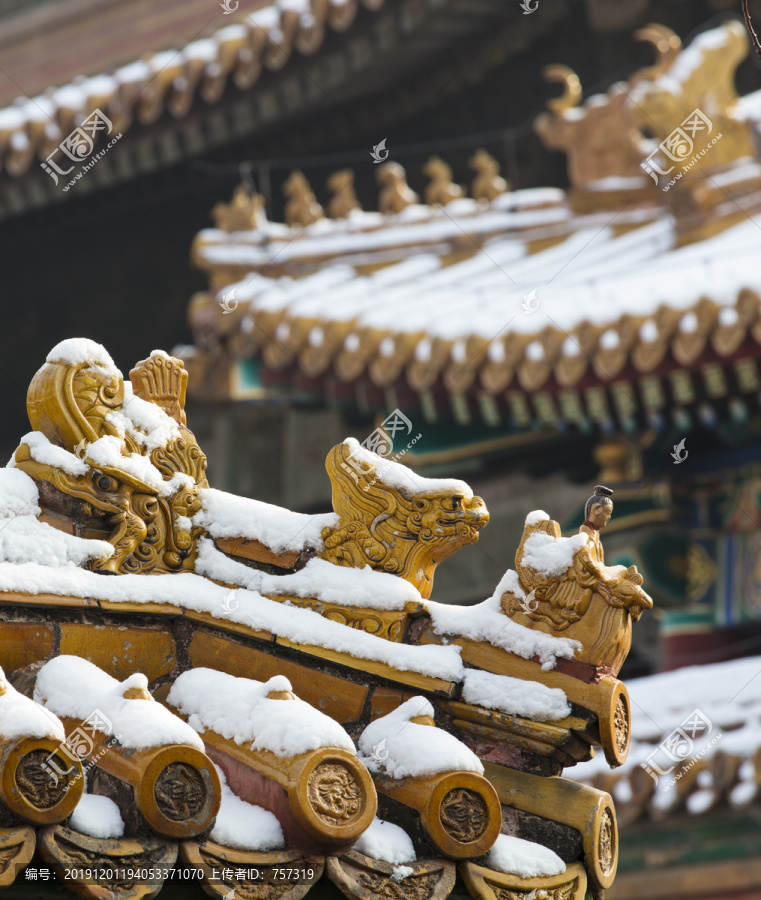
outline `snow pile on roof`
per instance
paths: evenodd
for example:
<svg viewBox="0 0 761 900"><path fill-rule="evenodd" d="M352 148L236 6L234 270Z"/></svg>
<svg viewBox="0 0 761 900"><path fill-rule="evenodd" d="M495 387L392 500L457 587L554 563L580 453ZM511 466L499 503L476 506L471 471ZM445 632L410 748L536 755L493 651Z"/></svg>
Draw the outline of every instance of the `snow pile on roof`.
<svg viewBox="0 0 761 900"><path fill-rule="evenodd" d="M51 349L47 356L46 361L52 364L60 363L66 365L75 366L88 363L94 366L105 369L111 374L117 377L122 377L112 358L101 344L86 338L71 338L60 342Z"/></svg>
<svg viewBox="0 0 761 900"><path fill-rule="evenodd" d="M398 490L405 496L420 494L434 494L447 493L463 495L466 500L473 497L472 489L463 481L456 479L443 479L423 477L404 465L374 453L364 447L354 438L350 437L342 443L350 449L350 458L374 467L377 479L390 488Z"/></svg>
<svg viewBox="0 0 761 900"><path fill-rule="evenodd" d="M462 701L485 708L519 716L524 716L536 721L552 722L563 718L571 714L571 708L562 690L549 688L541 683L503 676L480 670L467 668L463 677Z"/></svg>
<svg viewBox="0 0 761 900"><path fill-rule="evenodd" d="M508 570L497 586L493 595L482 603L467 607L427 602L434 629L438 634L451 635L477 641L483 641L526 659L537 657L541 661L543 670L553 669L558 658L573 658L580 642L565 638L559 638L532 630L514 622L503 613L501 607L501 596L508 591L520 598L525 597L515 571Z"/></svg>
<svg viewBox="0 0 761 900"><path fill-rule="evenodd" d="M203 526L213 538L241 538L259 541L276 552L300 551L306 548L319 549L323 547L321 532L326 527L334 527L339 521L337 514L308 515L291 511L274 505L209 488L199 491L203 506L193 519L193 524Z"/></svg>
<svg viewBox="0 0 761 900"><path fill-rule="evenodd" d="M449 681L458 681L463 671L459 648L450 646L418 646L396 643L327 619L315 612L268 599L255 591L237 590L231 603L229 589L215 584L201 576L189 573L153 575L149 577L133 574L104 577L97 573L73 567L61 567L52 582L49 567L33 564L12 565L0 563L0 590L36 594L40 593L137 603L167 603L182 609L206 613L219 619L246 625L255 631L268 632L306 647L317 646L348 654L358 659L374 660L403 671L410 671Z"/></svg>
<svg viewBox="0 0 761 900"><path fill-rule="evenodd" d="M188 718L189 725L201 734L208 728L239 745L250 743L252 750L267 750L281 757L291 757L323 747L341 748L355 754L353 741L339 724L301 699L268 699L270 692L293 691L290 682L283 676L275 676L265 683L245 678L240 678L210 669L201 667L187 671L176 679L166 700Z"/></svg>
<svg viewBox="0 0 761 900"><path fill-rule="evenodd" d="M195 568L197 573L231 584L237 584L267 596L282 595L316 599L327 603L385 610L402 610L407 603L424 604L423 598L415 587L402 578L367 567L357 568L338 566L325 560L314 558L308 561L304 568L292 574L274 575L258 570L232 559L219 551L209 539L201 539L198 544L198 555Z"/></svg>
<svg viewBox="0 0 761 900"><path fill-rule="evenodd" d="M501 834L485 858L487 866L497 871L525 878L548 877L561 874L567 870L562 860L556 853L545 846L509 835Z"/></svg>
<svg viewBox="0 0 761 900"><path fill-rule="evenodd" d="M35 518L40 512L37 486L33 479L20 470L12 468L2 468L0 472L0 563L20 564L36 564L47 567L81 566L92 560L109 558L115 551L109 542L81 538L70 535Z"/></svg>
<svg viewBox="0 0 761 900"><path fill-rule="evenodd" d="M410 720L421 715L433 718L434 712L431 702L420 696L410 699L390 713L370 723L363 732L358 743L365 764L371 772L383 772L396 779L431 775L453 771L471 771L482 774L484 770L481 762L473 752L451 734L435 727L415 723Z"/></svg>
<svg viewBox="0 0 761 900"><path fill-rule="evenodd" d="M179 423L165 412L159 405L135 396L131 382L124 382L124 399L122 408L106 414L106 420L115 427L121 436L128 435L148 452L163 446L179 437L181 432ZM158 355L156 351L151 355Z"/></svg>
<svg viewBox="0 0 761 900"><path fill-rule="evenodd" d="M634 680L627 684L631 700L632 740L628 760L611 774L602 757L579 764L573 772L575 780L589 783L604 774L609 781L608 788L618 802L630 804L630 814L637 804L666 812L684 801L687 811L695 815L710 809L724 796L742 807L754 801L760 791L754 760L761 745L761 681L758 677L761 656L708 665L691 667ZM732 778L726 779L729 771L716 754L744 759ZM652 780L652 796L643 793L641 767ZM703 768L693 782L680 781L684 772L695 767ZM715 758L720 767L715 778L711 770Z"/></svg>
<svg viewBox="0 0 761 900"><path fill-rule="evenodd" d="M283 832L280 823L274 814L267 810L249 803L236 796L228 785L223 771L216 767L221 782L221 804L210 836L211 840L226 847L245 851L266 852L282 849L285 845Z"/></svg>
<svg viewBox="0 0 761 900"><path fill-rule="evenodd" d="M121 683L88 661L75 656L61 655L47 662L39 671L34 692L34 700L52 711L57 715L79 719L95 730L108 735L116 735L124 748L137 749L174 744L187 744L203 751L204 745L194 730L154 700L125 699L124 694L130 689L147 689L147 677L137 672Z"/></svg>
<svg viewBox="0 0 761 900"><path fill-rule="evenodd" d="M353 846L352 849L377 860L397 865L413 862L417 859L412 841L407 833L399 826L376 817L370 825Z"/></svg>
<svg viewBox="0 0 761 900"><path fill-rule="evenodd" d="M38 489L34 480L21 471L6 468L0 470L0 519L9 519L22 515L35 517L41 513L38 503Z"/></svg>
<svg viewBox="0 0 761 900"><path fill-rule="evenodd" d="M537 531L528 536L523 546L522 564L542 575L549 577L560 577L572 566L575 554L589 542L589 536L583 532L568 538L556 537L541 531Z"/></svg>
<svg viewBox="0 0 761 900"><path fill-rule="evenodd" d="M184 487L191 487L195 485L195 481L190 475L180 472L174 474L171 479L165 480L159 469L151 462L149 458L138 453L126 453L123 438L110 435L105 435L86 445L86 456L95 466L116 469L163 495L169 497Z"/></svg>
<svg viewBox="0 0 761 900"><path fill-rule="evenodd" d="M106 839L121 838L124 834L125 826L119 808L115 802L106 796L84 793L71 815L69 825L75 831L95 838Z"/></svg>
<svg viewBox="0 0 761 900"><path fill-rule="evenodd" d="M0 735L5 742L25 737L36 738L50 738L60 741L65 740L66 735L62 724L56 715L20 693L6 680L4 672L0 668L0 682L5 691L0 697Z"/></svg>
<svg viewBox="0 0 761 900"><path fill-rule="evenodd" d="M28 433L21 438L20 445L26 445L29 449L32 459L42 464L53 466L74 477L86 474L89 467L83 459L63 448L53 444L49 440L42 432L32 432ZM12 468L15 464L12 457L7 466Z"/></svg>

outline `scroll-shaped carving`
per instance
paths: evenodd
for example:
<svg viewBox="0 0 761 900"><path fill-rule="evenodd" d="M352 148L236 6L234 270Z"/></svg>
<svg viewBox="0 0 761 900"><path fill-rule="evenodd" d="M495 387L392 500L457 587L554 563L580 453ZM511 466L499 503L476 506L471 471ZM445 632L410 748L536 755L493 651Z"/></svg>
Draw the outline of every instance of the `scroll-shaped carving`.
<svg viewBox="0 0 761 900"><path fill-rule="evenodd" d="M117 839L100 839L87 836L61 825L41 829L38 836L37 847L41 856L53 869L61 880L72 887L80 896L96 898L107 896L117 900L127 900L138 897L148 900L158 894L163 886L165 873L171 870L177 858L177 843L154 835Z"/></svg>
<svg viewBox="0 0 761 900"><path fill-rule="evenodd" d="M580 107L581 86L575 73L566 66L556 65L546 67L544 74L547 80L561 82L564 86L563 95L548 102L551 112L540 114L535 123L535 129L546 146L564 151L567 155L569 180L574 188L583 188L610 177L644 179L641 164L646 154L641 134L629 98L632 88L644 77L653 77L666 71L673 62L680 43L679 38L664 26L651 25L637 32L635 36L652 44L658 56L654 66L633 75L628 82L614 84L603 97L597 97Z"/></svg>
<svg viewBox="0 0 761 900"><path fill-rule="evenodd" d="M350 900L374 900L379 897L385 900L443 900L450 895L455 883L456 872L454 864L445 860L428 859L410 863L408 867L410 873L401 881L394 877L396 866L370 858L354 849L338 857L329 857L327 864L327 875Z"/></svg>
<svg viewBox="0 0 761 900"><path fill-rule="evenodd" d="M556 635L580 640L582 647L576 654L577 659L618 672L630 648L632 622L639 618L643 610L652 608L652 600L642 588L642 577L634 567L606 567L599 533L610 519L613 508L610 489L598 486L585 507L585 521L578 536L568 539L561 538L559 525L543 513L535 513L528 517L523 536L516 555L516 567L522 588L527 596L520 597L508 591L502 597L502 610L516 622Z"/></svg>
<svg viewBox="0 0 761 900"><path fill-rule="evenodd" d="M117 574L192 570L195 556L195 541L202 530L188 524L200 507L198 490L206 486L206 459L185 423L184 403L188 376L181 361L158 351L136 365L130 373L134 394L128 397L121 374L103 348L93 342L65 341L52 350L45 365L35 374L29 389L27 403L31 425L55 448L62 448L72 455L55 466L29 442L22 442L15 455L16 466L44 486L46 505L73 513L83 528L102 535L115 549L111 557L90 562L93 570Z"/></svg>
<svg viewBox="0 0 761 900"><path fill-rule="evenodd" d="M662 148L667 141L661 174L672 178L671 170L682 172L681 162L692 162L685 176L692 178L701 170L718 168L744 158L758 158L749 124L736 115L737 93L734 83L735 70L748 54L749 44L746 32L741 23L731 20L695 39L689 49L692 56L691 65L683 67L678 82L672 76L652 78L639 84L633 94L632 112L639 127L653 131ZM707 153L699 154L717 134L722 138L713 142Z"/></svg>
<svg viewBox="0 0 761 900"><path fill-rule="evenodd" d="M323 531L324 549L320 556L339 565L358 567L367 566L401 576L417 587L424 599L430 598L434 571L438 563L478 538L478 533L488 521L488 513L482 499L465 493L463 482L453 482L452 490L441 489L425 491L425 479L419 479L410 472L409 488L400 487L374 462L364 460L356 441L349 440L333 448L326 460L326 467L333 486L333 507L340 517L339 524ZM397 471L403 467L391 463Z"/></svg>

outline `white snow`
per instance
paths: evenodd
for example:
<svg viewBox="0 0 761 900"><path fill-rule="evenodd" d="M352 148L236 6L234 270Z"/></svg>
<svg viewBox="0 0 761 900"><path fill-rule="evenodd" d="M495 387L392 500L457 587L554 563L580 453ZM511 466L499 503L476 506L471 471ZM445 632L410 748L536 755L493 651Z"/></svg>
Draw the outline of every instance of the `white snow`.
<svg viewBox="0 0 761 900"><path fill-rule="evenodd" d="M250 743L252 750L267 750L281 757L290 757L323 747L341 748L355 754L353 741L340 725L301 699L287 700L267 698L270 692L292 691L290 683L284 676L275 676L265 683L200 667L185 672L176 679L166 701L187 717L190 726L201 734L210 729L240 745Z"/></svg>
<svg viewBox="0 0 761 900"><path fill-rule="evenodd" d="M231 584L236 584L267 596L289 595L304 598L313 598L328 603L386 610L402 610L407 603L424 604L423 598L415 587L402 578L366 567L358 568L339 566L325 560L314 558L308 561L304 568L292 574L274 575L254 569L229 557L217 550L212 541L203 538L199 541L196 570L199 574Z"/></svg>
<svg viewBox="0 0 761 900"><path fill-rule="evenodd" d="M130 382L124 382L124 401L121 409L106 414L106 420L114 426L123 437L126 433L149 452L178 438L181 432L179 424L158 405L135 396ZM155 350L151 356L158 355Z"/></svg>
<svg viewBox="0 0 761 900"><path fill-rule="evenodd" d="M94 729L107 735L116 735L122 747L138 749L173 744L187 744L203 751L203 743L193 729L154 700L124 699L124 693L131 688L147 688L148 682L145 674L135 673L124 681L119 682L90 662L75 656L61 655L47 662L39 671L34 692L34 700L58 715L87 721Z"/></svg>
<svg viewBox="0 0 761 900"><path fill-rule="evenodd" d="M174 474L171 479L165 480L160 472L147 457L135 452L126 454L123 440L113 435L105 435L87 445L87 458L97 466L120 470L163 496L171 496L183 487L192 487L195 483L190 475L180 472Z"/></svg>
<svg viewBox="0 0 761 900"><path fill-rule="evenodd" d="M40 512L38 504L38 490L35 482L21 470L3 467L0 471L0 562L22 564L30 563L53 567L57 567L71 564L81 566L94 559L106 559L114 553L114 547L108 542L75 537L36 519Z"/></svg>
<svg viewBox="0 0 761 900"><path fill-rule="evenodd" d="M580 644L576 641L565 638L558 638L525 627L513 621L502 612L500 603L502 594L508 591L521 598L525 596L515 571L507 570L491 597L479 604L468 607L458 606L427 601L427 605L436 633L466 638L475 641L484 641L525 659L538 656L544 670L554 668L557 658L572 658Z"/></svg>
<svg viewBox="0 0 761 900"><path fill-rule="evenodd" d="M487 866L497 871L525 878L548 877L564 873L567 867L556 853L545 846L506 834L501 834L486 857Z"/></svg>
<svg viewBox="0 0 761 900"><path fill-rule="evenodd" d="M482 774L484 770L481 762L471 750L449 733L435 727L413 723L411 719L420 716L434 716L434 710L429 701L417 695L390 713L370 723L363 732L358 743L365 764L371 772L383 772L396 779L412 776L426 776L452 771L471 771Z"/></svg>
<svg viewBox="0 0 761 900"><path fill-rule="evenodd" d="M406 878L414 873L414 869L409 866L394 866L390 879L393 882L399 884Z"/></svg>
<svg viewBox="0 0 761 900"><path fill-rule="evenodd" d="M751 802L757 791L752 760L761 745L761 657L752 657L726 662L690 667L629 681L627 685L631 699L632 741L628 759L615 773L615 795L619 797L619 787L625 785L636 769L645 764L659 777L650 804L661 811L668 811L677 803L680 780L675 780L679 765L662 748L662 742L675 733L682 735L676 753L678 760L688 765L703 764L705 768L688 791L689 811L697 816L715 801L711 770L714 758L719 751L742 758L738 781L730 790L733 803ZM610 771L602 755L578 765L573 772L575 780L590 783L598 773Z"/></svg>
<svg viewBox="0 0 761 900"><path fill-rule="evenodd" d="M241 538L259 541L276 552L299 551L305 548L323 549L321 533L324 528L336 526L340 518L334 513L309 516L273 505L210 488L199 491L203 508L194 518L194 524L204 527L212 537Z"/></svg>
<svg viewBox="0 0 761 900"><path fill-rule="evenodd" d="M545 576L556 577L563 575L572 564L575 554L588 543L589 537L586 533L581 533L568 538L557 538L544 532L538 531L528 536L523 546L522 564Z"/></svg>
<svg viewBox="0 0 761 900"><path fill-rule="evenodd" d="M386 458L366 449L354 438L347 438L343 444L349 448L351 458L375 469L377 478L385 484L407 496L448 492L461 495L466 499L471 499L473 495L471 488L464 482L457 479L440 479L423 477L402 464Z"/></svg>
<svg viewBox="0 0 761 900"><path fill-rule="evenodd" d="M216 767L221 782L221 804L210 837L212 841L233 849L257 852L268 852L281 849L285 846L283 831L279 821L273 813L243 800L235 795L229 787L223 771Z"/></svg>
<svg viewBox="0 0 761 900"><path fill-rule="evenodd" d="M532 526L536 525L542 521L549 521L550 517L544 510L534 510L527 515L525 521L525 525Z"/></svg>
<svg viewBox="0 0 761 900"><path fill-rule="evenodd" d="M392 823L376 817L370 825L351 848L365 855L377 860L397 865L403 868L405 863L415 862L417 858L412 841L407 833L400 827ZM414 870L409 869L408 875Z"/></svg>
<svg viewBox="0 0 761 900"><path fill-rule="evenodd" d="M17 691L5 678L5 673L0 668L0 682L5 689L4 693L0 696L0 735L5 742L25 737L36 738L50 738L60 741L65 740L66 735L62 724L58 717L35 702Z"/></svg>
<svg viewBox="0 0 761 900"><path fill-rule="evenodd" d="M107 559L114 554L114 546L105 541L85 539L70 535L46 523L41 522L32 515L20 515L14 518L0 521L0 562L15 564L36 564L48 567L60 567L69 565L84 566L90 561ZM51 583L52 592L55 592L55 585ZM56 577L51 573L53 582Z"/></svg>
<svg viewBox="0 0 761 900"><path fill-rule="evenodd" d="M69 823L70 827L75 831L95 838L106 839L121 838L124 834L125 826L118 806L113 800L106 796L84 793L72 814Z"/></svg>
<svg viewBox="0 0 761 900"><path fill-rule="evenodd" d="M42 432L29 432L21 438L20 444L29 447L31 458L42 464L53 466L60 469L65 473L74 477L85 475L89 468L85 461L62 447L52 444Z"/></svg>
<svg viewBox="0 0 761 900"><path fill-rule="evenodd" d="M314 612L271 600L253 591L237 590L235 609L225 604L230 589L212 583L202 576L189 573L156 575L149 577L137 575L104 576L68 565L57 570L52 580L50 567L34 564L15 565L0 563L0 590L25 592L32 594L53 592L59 595L109 600L113 602L164 603L209 614L219 619L243 624L257 631L268 632L301 645L324 647L362 659L374 660L404 671L411 671L449 681L459 681L463 669L457 646L416 646L392 642L329 620Z"/></svg>
<svg viewBox="0 0 761 900"><path fill-rule="evenodd" d="M23 472L12 468L0 469L0 519L7 519L20 515L34 516L39 515L40 511L38 504L38 489L34 480Z"/></svg>
<svg viewBox="0 0 761 900"><path fill-rule="evenodd" d="M503 676L480 670L467 668L464 673L462 696L463 701L489 709L519 716L525 716L534 720L549 722L558 720L570 715L571 709L562 690L549 688L538 682L527 681L507 676Z"/></svg>
<svg viewBox="0 0 761 900"><path fill-rule="evenodd" d="M47 355L47 362L52 364L59 363L74 366L87 363L109 370L109 373L121 377L121 373L116 366L112 358L101 344L86 338L73 338L58 342Z"/></svg>

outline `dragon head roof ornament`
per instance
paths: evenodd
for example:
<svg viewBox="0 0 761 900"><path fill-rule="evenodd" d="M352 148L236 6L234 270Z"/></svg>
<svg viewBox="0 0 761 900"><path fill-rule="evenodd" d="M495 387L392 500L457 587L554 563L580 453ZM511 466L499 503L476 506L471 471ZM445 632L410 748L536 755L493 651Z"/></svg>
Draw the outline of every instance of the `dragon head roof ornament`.
<svg viewBox="0 0 761 900"><path fill-rule="evenodd" d="M333 513L309 517L209 488L205 458L185 420L187 374L181 361L156 350L123 377L101 345L81 339L59 343L31 381L27 403L33 431L23 437L4 479L18 494L12 505L39 503L17 528L24 541L30 532L80 547L63 568L32 563L23 540L0 568L0 590L11 618L0 623L1 636L13 637L39 605L54 603L58 643L39 644L37 627L9 681L30 689L38 679L35 699L61 715L66 732L79 724L70 690L89 703L109 719L139 707L143 716L162 705L157 748L130 749L132 720L128 715L116 745L100 732L93 738L94 790L118 800L130 847L81 835L70 825L52 824L39 851L60 868L85 851L106 862L116 851L138 861L170 853L167 841L183 837L183 858L208 867L229 859L227 846L203 834L225 790L276 815L288 846L271 854L237 851L240 865L276 865L302 859L327 874L353 897L357 872L382 897L446 897L455 882L454 860L460 860L462 879L477 896L537 889L580 900L588 886L598 898L616 875L617 839L613 801L603 792L547 776L590 756L596 742L614 767L627 758L630 724L627 690L615 677L630 647L632 622L652 605L636 569L605 565L599 535L612 513L611 491L599 485L588 502L580 533L567 539L545 512L530 513L515 560L492 597L473 607L448 606L430 601L437 564L476 540L489 518L484 501L457 479L427 478L349 438L329 451L325 465L333 487ZM520 828L543 816L555 820L541 840L553 847L559 828L572 844L581 833L583 852L555 872L531 879L500 870L499 855L482 856L500 835L502 805L510 805ZM409 819L418 848L430 856L412 865L412 875L388 894L394 868L351 847L373 818L380 794ZM431 745L452 761L430 773L411 748ZM532 696L525 708L508 699L518 683ZM146 675L134 674L129 662L140 652ZM166 726L173 714L191 723ZM310 720L308 741L297 724ZM542 791L551 783L550 809Z"/></svg>

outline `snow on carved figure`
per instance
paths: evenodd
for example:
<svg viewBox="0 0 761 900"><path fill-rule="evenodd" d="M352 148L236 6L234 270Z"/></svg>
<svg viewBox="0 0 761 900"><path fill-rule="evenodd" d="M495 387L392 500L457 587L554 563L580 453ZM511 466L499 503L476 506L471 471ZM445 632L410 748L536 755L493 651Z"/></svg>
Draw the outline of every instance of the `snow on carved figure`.
<svg viewBox="0 0 761 900"><path fill-rule="evenodd" d="M387 460L365 449L352 437L331 450L325 463L333 486L333 507L340 517L337 527L325 527L322 536L326 547L320 556L338 565L357 567L367 566L400 576L416 587L424 599L430 598L435 567L458 550L478 540L478 533L488 522L489 514L482 499L473 495L468 485L456 479L431 479L422 477L403 465Z"/></svg>
<svg viewBox="0 0 761 900"><path fill-rule="evenodd" d="M535 603L528 607L524 598L508 590L502 596L502 610L515 621L545 632L579 640L582 646L575 658L616 675L630 650L632 622L638 620L644 610L652 608L652 600L642 588L643 579L635 567L605 566L600 531L608 524L613 511L612 490L598 484L585 506L585 520L577 534L569 538L561 537L559 525L541 511L536 511L527 517L523 536L516 555L516 568L522 590L533 595Z"/></svg>

